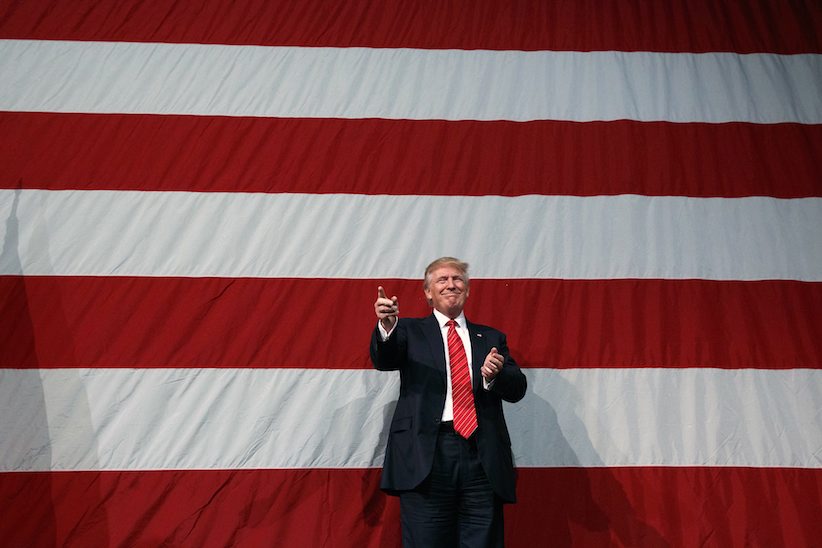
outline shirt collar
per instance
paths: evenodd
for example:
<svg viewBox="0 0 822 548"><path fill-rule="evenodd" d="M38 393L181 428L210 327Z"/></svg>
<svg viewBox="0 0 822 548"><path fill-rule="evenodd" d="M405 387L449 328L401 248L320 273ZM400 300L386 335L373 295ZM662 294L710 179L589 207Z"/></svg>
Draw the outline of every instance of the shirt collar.
<svg viewBox="0 0 822 548"><path fill-rule="evenodd" d="M440 328L444 328L446 324L451 318L450 318L434 308L433 312L436 319ZM455 318L460 328L467 328L467 321L463 311Z"/></svg>

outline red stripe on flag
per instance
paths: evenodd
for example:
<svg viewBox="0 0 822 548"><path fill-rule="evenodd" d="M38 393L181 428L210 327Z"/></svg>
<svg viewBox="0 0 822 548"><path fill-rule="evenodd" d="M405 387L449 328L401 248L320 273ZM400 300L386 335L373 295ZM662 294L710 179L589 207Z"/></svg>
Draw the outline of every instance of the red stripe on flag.
<svg viewBox="0 0 822 548"><path fill-rule="evenodd" d="M379 469L313 470L255 470L11 473L0 474L0 500L4 501L4 519L0 521L0 544L6 546L91 545L138 545L249 546L275 544L286 546L400 546L398 500L378 492ZM793 469L624 467L604 468L519 469L518 504L506 507L506 546L813 546L822 536L822 470Z"/></svg>
<svg viewBox="0 0 822 548"><path fill-rule="evenodd" d="M370 368L367 345L376 323L372 305L378 284L399 297L401 316L421 316L430 313L418 280L162 278L118 277L34 277L0 276L0 367L23 368L86 367L229 367ZM523 366L535 367L636 367L819 368L822 364L822 325L817 318L822 306L822 283L786 281L626 280L476 280L472 281L472 295L466 310L471 321L493 325L507 332L513 354ZM290 341L285 353L283 341Z"/></svg>
<svg viewBox="0 0 822 548"><path fill-rule="evenodd" d="M219 0L196 4L171 0L144 2L136 0L63 0L55 2L6 2L0 3L0 38L314 46L414 47L418 48L528 50L716 51L793 53L822 52L822 11L815 0L744 2L736 0L680 0L664 2L601 2L593 5L572 0L550 2L475 0L468 6L459 2L386 0L379 2L360 1L330 4L325 0L290 1L247 0L239 10L234 0Z"/></svg>
<svg viewBox="0 0 822 548"><path fill-rule="evenodd" d="M235 118L217 117L27 113L0 112L0 188L208 191L454 195L524 195L528 194L595 195L632 194L736 197L762 195L786 198L822 196L822 125L700 124L647 123L628 121L578 123L549 121L517 122Z"/></svg>
<svg viewBox="0 0 822 548"><path fill-rule="evenodd" d="M814 546L822 535L822 470L797 469L624 467L606 468L519 469L518 504L506 510L506 533L511 546Z"/></svg>
<svg viewBox="0 0 822 548"><path fill-rule="evenodd" d="M396 501L379 492L379 473L375 470L307 470L246 470L106 472L0 473L0 499L3 503L4 516L0 523L0 545L7 546L337 546L379 547L399 545L399 509Z"/></svg>

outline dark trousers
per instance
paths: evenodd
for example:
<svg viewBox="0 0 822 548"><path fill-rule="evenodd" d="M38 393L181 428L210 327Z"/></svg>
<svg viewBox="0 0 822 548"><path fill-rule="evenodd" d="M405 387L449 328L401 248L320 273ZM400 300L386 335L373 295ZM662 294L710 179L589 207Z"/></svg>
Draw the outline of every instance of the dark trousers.
<svg viewBox="0 0 822 548"><path fill-rule="evenodd" d="M450 548L455 547L476 548L504 546L502 502L494 493L480 463L474 438L466 440L446 426L439 433L431 475L414 490L401 493L400 498L403 546L407 548Z"/></svg>

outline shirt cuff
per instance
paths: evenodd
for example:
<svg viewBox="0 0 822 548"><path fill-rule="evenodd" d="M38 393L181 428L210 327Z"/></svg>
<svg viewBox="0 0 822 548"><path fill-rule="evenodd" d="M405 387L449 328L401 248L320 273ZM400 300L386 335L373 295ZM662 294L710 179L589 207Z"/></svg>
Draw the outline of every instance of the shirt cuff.
<svg viewBox="0 0 822 548"><path fill-rule="evenodd" d="M387 341L390 336L396 328L398 323L398 319L394 323L390 331L386 331L381 323L378 319L377 326L379 331L383 342Z"/></svg>

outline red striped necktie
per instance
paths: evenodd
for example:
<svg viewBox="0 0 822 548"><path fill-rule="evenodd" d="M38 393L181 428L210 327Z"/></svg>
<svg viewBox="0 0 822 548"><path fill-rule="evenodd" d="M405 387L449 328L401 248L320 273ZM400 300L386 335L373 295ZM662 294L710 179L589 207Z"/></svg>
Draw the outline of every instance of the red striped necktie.
<svg viewBox="0 0 822 548"><path fill-rule="evenodd" d="M457 321L450 320L445 324L449 326L447 338L448 345L451 377L454 424L454 430L464 438L468 439L477 427L477 419L466 352L461 339L456 330Z"/></svg>

